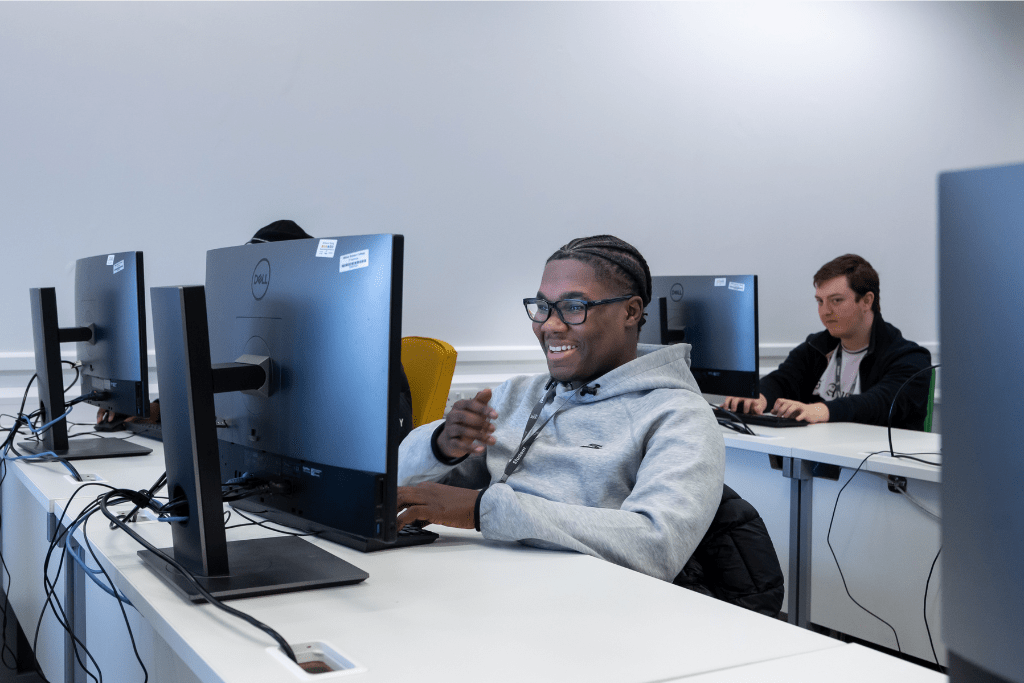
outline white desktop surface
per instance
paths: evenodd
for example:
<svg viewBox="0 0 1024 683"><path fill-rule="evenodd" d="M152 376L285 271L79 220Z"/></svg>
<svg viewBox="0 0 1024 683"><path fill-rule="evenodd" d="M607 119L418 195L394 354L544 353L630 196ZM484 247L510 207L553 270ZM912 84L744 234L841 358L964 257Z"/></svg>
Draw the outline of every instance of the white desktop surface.
<svg viewBox="0 0 1024 683"><path fill-rule="evenodd" d="M162 444L153 440L136 437L131 442L155 449L147 455L81 460L75 460L71 463L83 477L88 474L97 475L103 484L137 490L152 486L164 468ZM54 512L52 501L69 498L84 484L74 480L69 470L58 462L8 461L8 473L23 480L27 491L49 512ZM91 489L98 493L103 489L99 486L88 486L80 495ZM119 432L115 435L127 435L127 432Z"/></svg>
<svg viewBox="0 0 1024 683"><path fill-rule="evenodd" d="M892 429L892 447L896 455L908 454L929 462L924 463L906 458L895 457L889 454L889 444L885 428L874 427L876 434L868 434L845 441L834 441L794 446L791 457L805 459L855 469L868 454L885 451L869 458L862 469L871 472L889 475L903 476L912 479L937 483L941 482L941 434Z"/></svg>
<svg viewBox="0 0 1024 683"><path fill-rule="evenodd" d="M235 601L230 604L268 623L292 643L324 641L366 670L345 680L374 681L586 680L615 682L664 680L791 655L844 646L837 641L721 602L591 557L486 541L476 532L441 528L442 538L433 545L363 554L324 541L317 544L365 569L371 578L359 585ZM207 605L195 606L178 596L137 559L135 541L102 525L90 525L89 537L118 584L152 628L203 681L277 682L297 679L268 652L275 645L269 637ZM162 524L139 525L158 545L168 545L170 533ZM117 608L112 598L104 598L113 619Z"/></svg>
<svg viewBox="0 0 1024 683"><path fill-rule="evenodd" d="M799 451L823 454L833 452L835 448L848 445L861 446L866 452L882 450L888 450L887 428L883 427L849 422L811 424L803 427L775 428L750 426L757 436L742 434L723 428L723 434L728 447L787 456ZM902 429L892 429L893 443L896 451L920 450L937 450L941 435Z"/></svg>
<svg viewBox="0 0 1024 683"><path fill-rule="evenodd" d="M807 653L691 677L684 679L689 683L823 683L866 683L941 683L948 680L948 676L853 643L844 647Z"/></svg>

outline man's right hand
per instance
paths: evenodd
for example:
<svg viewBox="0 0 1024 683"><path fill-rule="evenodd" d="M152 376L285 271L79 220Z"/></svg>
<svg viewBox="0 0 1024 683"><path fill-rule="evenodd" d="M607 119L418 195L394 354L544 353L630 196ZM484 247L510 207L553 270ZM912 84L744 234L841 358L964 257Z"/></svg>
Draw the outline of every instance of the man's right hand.
<svg viewBox="0 0 1024 683"><path fill-rule="evenodd" d="M493 445L497 440L491 435L495 428L491 421L499 415L488 404L491 399L491 389L483 389L472 399L457 401L452 407L446 419L445 425L437 440L437 444L442 453L451 458L459 458L468 454L483 452L487 445Z"/></svg>
<svg viewBox="0 0 1024 683"><path fill-rule="evenodd" d="M767 400L762 393L757 399L751 398L727 397L720 406L735 413L746 413L763 414L767 408Z"/></svg>

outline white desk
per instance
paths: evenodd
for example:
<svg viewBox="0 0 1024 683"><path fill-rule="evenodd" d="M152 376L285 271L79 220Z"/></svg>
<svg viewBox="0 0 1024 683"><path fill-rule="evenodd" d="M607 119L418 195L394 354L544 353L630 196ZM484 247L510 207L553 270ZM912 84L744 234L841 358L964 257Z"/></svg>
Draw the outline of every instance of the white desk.
<svg viewBox="0 0 1024 683"><path fill-rule="evenodd" d="M888 449L886 429L847 422L786 429L754 428L762 436L754 437L726 432L727 458L726 482L760 510L787 574L787 599L791 620L804 626L813 623L895 649L896 643L890 630L857 607L846 594L825 538L839 490L868 453ZM940 524L900 495L889 491L886 481L869 473L907 477L908 491L927 508L938 514L940 467L881 455L870 458L841 497L831 541L854 598L894 625L903 651L925 660L934 660L922 616L925 581L939 547ZM893 429L893 445L897 452L939 452L940 435ZM941 639L939 579L937 566L929 588L929 625L940 662L946 662ZM814 462L843 467L839 482L809 475ZM766 453L784 457L784 472L770 469ZM937 455L920 457L938 461Z"/></svg>
<svg viewBox="0 0 1024 683"><path fill-rule="evenodd" d="M430 546L364 554L318 540L318 544L370 572L370 579L359 585L237 601L231 604L268 623L293 643L324 641L366 670L350 676L334 674L305 678L270 652L276 648L268 636L206 605L191 605L150 572L137 557L138 545L123 533L109 530L102 516L88 526L89 540L117 585L136 606L126 610L152 681L212 681L363 680L530 680L645 681L668 680L823 652L847 650L842 643L729 605L588 556L485 541L475 532L442 529L443 539ZM107 681L141 681L116 601L84 581L81 570L74 571L79 612L76 620ZM75 485L65 479L59 464L11 466L20 473L4 484L5 506L11 492L43 516L52 509L58 515ZM89 468L117 485L150 486L162 468L158 443L148 465L142 458L98 462ZM141 534L162 546L171 544L169 529L161 523L137 524ZM231 532L231 538L269 533L250 528ZM23 542L45 547L45 535ZM84 680L80 669L67 680Z"/></svg>
<svg viewBox="0 0 1024 683"><path fill-rule="evenodd" d="M72 479L68 470L58 463L7 462L7 478L3 485L2 505L4 522L2 552L10 574L9 599L14 612L30 643L35 639L36 625L46 600L42 579L42 569L53 523L54 501L71 497L81 484ZM162 451L144 456L75 462L81 474L97 474L104 482L117 481L119 485L137 489L151 486L163 470ZM49 609L40 624L36 657L49 681L63 681L68 676L65 633ZM60 578L58 586L62 600L74 599L66 593L64 581ZM57 581L55 561L50 576L51 581Z"/></svg>
<svg viewBox="0 0 1024 683"><path fill-rule="evenodd" d="M360 585L238 601L231 604L270 624L291 642L325 641L366 670L359 681L440 681L519 680L656 681L844 645L837 641L729 605L588 556L485 541L476 532L443 529L443 538L430 546L363 554L324 542L321 546L369 571L370 578ZM88 531L120 587L153 630L202 681L279 681L295 679L287 665L271 655L271 639L207 606L188 604L137 560L137 546L122 533L105 533L105 527ZM158 543L167 543L170 533L153 523L142 532ZM101 661L105 680L116 680ZM89 604L88 613L100 613L102 606ZM102 595L108 614L113 600Z"/></svg>
<svg viewBox="0 0 1024 683"><path fill-rule="evenodd" d="M949 680L947 676L856 644L851 644L840 648L818 651L700 675L685 679L689 683L819 683L826 680L830 683L863 683L868 680L874 683L942 683Z"/></svg>

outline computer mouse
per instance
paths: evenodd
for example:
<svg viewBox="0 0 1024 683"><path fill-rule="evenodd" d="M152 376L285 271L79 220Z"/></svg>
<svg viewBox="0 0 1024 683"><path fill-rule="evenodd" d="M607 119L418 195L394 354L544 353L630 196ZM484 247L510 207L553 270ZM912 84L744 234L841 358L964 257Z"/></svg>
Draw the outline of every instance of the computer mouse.
<svg viewBox="0 0 1024 683"><path fill-rule="evenodd" d="M123 424L128 416L115 414L114 419L110 421L105 420L96 424L95 431L100 432L107 432L120 431L124 430Z"/></svg>

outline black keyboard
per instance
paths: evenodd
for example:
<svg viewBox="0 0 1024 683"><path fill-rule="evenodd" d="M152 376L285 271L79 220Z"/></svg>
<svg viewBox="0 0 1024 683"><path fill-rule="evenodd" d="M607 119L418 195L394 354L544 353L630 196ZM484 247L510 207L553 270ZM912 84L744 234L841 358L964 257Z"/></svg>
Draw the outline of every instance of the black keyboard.
<svg viewBox="0 0 1024 683"><path fill-rule="evenodd" d="M322 537L362 552L372 552L382 550L429 544L439 538L438 534L420 527L407 525L398 531L397 538L394 543L386 543L378 539L341 533L330 533L322 534Z"/></svg>
<svg viewBox="0 0 1024 683"><path fill-rule="evenodd" d="M741 413L736 415L748 426L755 426L777 428L799 427L808 425L809 423L791 418L782 417L769 413L758 414L748 413ZM733 415L717 406L713 406L714 412L720 423L724 421L730 422L738 424L735 417Z"/></svg>
<svg viewBox="0 0 1024 683"><path fill-rule="evenodd" d="M123 428L137 435L156 440L162 441L162 429L160 423L142 422L126 422L123 423Z"/></svg>
<svg viewBox="0 0 1024 683"><path fill-rule="evenodd" d="M748 426L755 426L777 428L800 427L809 425L809 422L786 417L782 417L769 413L759 414L745 414L738 415Z"/></svg>

